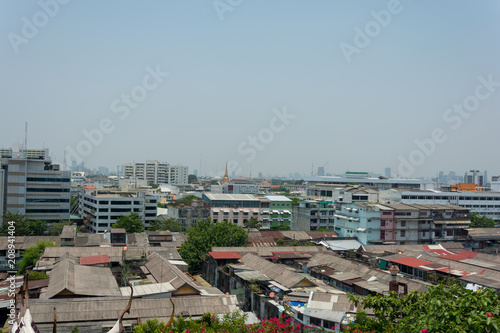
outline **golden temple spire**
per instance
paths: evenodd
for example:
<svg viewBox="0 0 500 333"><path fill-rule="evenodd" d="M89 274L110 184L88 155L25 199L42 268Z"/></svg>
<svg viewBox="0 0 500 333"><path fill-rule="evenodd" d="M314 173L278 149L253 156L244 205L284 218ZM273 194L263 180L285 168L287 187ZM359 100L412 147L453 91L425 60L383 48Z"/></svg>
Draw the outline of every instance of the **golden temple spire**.
<svg viewBox="0 0 500 333"><path fill-rule="evenodd" d="M224 176L222 180L221 184L225 184L230 183L228 175L227 166L227 161L226 163L226 167Z"/></svg>

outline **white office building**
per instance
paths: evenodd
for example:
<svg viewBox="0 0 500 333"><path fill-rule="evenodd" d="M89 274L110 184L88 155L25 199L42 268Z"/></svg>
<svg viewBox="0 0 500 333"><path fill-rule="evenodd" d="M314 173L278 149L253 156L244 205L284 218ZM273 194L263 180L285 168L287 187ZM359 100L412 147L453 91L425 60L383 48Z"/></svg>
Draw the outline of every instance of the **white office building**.
<svg viewBox="0 0 500 333"><path fill-rule="evenodd" d="M149 185L149 183L160 184L165 184L184 185L188 184L188 167L180 165L171 165L165 162L153 161L148 161L144 163L128 163L124 165L124 178L135 178L139 180L146 180Z"/></svg>
<svg viewBox="0 0 500 333"><path fill-rule="evenodd" d="M137 213L144 223L146 228L149 227L149 222L154 221L157 216L157 203L158 199L154 196L150 196L143 192L125 192L105 190L89 189L84 189L80 192L79 199L79 214L86 220L86 225L90 232L99 233L109 230L116 221L122 215L129 215L134 212Z"/></svg>

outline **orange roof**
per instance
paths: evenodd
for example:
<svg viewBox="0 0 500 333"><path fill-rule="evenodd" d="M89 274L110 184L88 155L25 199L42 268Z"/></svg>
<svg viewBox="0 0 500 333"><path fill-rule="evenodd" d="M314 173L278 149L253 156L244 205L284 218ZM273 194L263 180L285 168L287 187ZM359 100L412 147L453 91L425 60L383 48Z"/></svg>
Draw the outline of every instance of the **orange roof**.
<svg viewBox="0 0 500 333"><path fill-rule="evenodd" d="M80 264L83 265L92 265L99 264L110 263L110 259L108 255L94 255L96 256L91 256L81 257L80 260Z"/></svg>
<svg viewBox="0 0 500 333"><path fill-rule="evenodd" d="M456 185L451 185L450 187L452 191L477 191L476 184L472 183L459 183Z"/></svg>
<svg viewBox="0 0 500 333"><path fill-rule="evenodd" d="M243 257L238 253L236 252L209 252L210 255L215 259L239 259Z"/></svg>
<svg viewBox="0 0 500 333"><path fill-rule="evenodd" d="M90 189L95 189L97 188L91 185L87 185L82 187L85 187L83 188Z"/></svg>

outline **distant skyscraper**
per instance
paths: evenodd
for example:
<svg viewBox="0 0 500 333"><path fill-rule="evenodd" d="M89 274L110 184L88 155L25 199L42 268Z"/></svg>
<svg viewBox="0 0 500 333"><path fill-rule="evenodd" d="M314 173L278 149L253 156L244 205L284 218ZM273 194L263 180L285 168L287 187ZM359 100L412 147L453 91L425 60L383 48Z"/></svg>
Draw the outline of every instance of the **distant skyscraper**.
<svg viewBox="0 0 500 333"><path fill-rule="evenodd" d="M195 169L194 168L193 173L195 176L198 176L198 171L199 170Z"/></svg>
<svg viewBox="0 0 500 333"><path fill-rule="evenodd" d="M263 177L263 176L262 172L258 172L258 178L262 179Z"/></svg>
<svg viewBox="0 0 500 333"><path fill-rule="evenodd" d="M464 182L467 183L471 183L475 184L479 186L484 186L485 184L484 177L485 179L484 175L481 175L479 170L471 170L467 172L466 172L464 176Z"/></svg>
<svg viewBox="0 0 500 333"><path fill-rule="evenodd" d="M389 178L391 178L391 169L390 167L386 167L385 170L385 176Z"/></svg>
<svg viewBox="0 0 500 333"><path fill-rule="evenodd" d="M485 187L488 182L488 179L487 172L485 169L484 174L484 181L483 179L484 183L484 185Z"/></svg>
<svg viewBox="0 0 500 333"><path fill-rule="evenodd" d="M318 167L317 177L318 176L325 176L325 172L324 167Z"/></svg>
<svg viewBox="0 0 500 333"><path fill-rule="evenodd" d="M438 179L440 183L446 183L444 173L443 171L439 171L438 175Z"/></svg>

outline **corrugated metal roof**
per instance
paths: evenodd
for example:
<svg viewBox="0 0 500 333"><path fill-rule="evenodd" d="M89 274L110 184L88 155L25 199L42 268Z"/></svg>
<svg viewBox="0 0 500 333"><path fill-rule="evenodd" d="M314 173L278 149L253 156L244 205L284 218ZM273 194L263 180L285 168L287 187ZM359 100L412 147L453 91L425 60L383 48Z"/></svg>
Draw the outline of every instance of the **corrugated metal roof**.
<svg viewBox="0 0 500 333"><path fill-rule="evenodd" d="M410 257L406 257L404 258L397 259L393 259L390 261L395 262L404 265L412 267L417 268L420 266L424 266L432 264L431 262L426 261L415 258Z"/></svg>
<svg viewBox="0 0 500 333"><path fill-rule="evenodd" d="M253 254L247 254L238 261L242 262L246 266L254 270L260 271L271 279L283 285L288 288L292 288L296 285L302 281L307 279L302 276L283 267L272 263Z"/></svg>
<svg viewBox="0 0 500 333"><path fill-rule="evenodd" d="M102 255L91 256L81 257L80 260L80 264L83 265L92 265L101 264L110 263L110 259L108 255L106 254Z"/></svg>
<svg viewBox="0 0 500 333"><path fill-rule="evenodd" d="M236 252L209 252L210 256L215 259L239 259L243 257L238 253Z"/></svg>
<svg viewBox="0 0 500 333"><path fill-rule="evenodd" d="M334 322L339 323L341 322L346 312L340 311L325 310L319 309L314 309L308 307L304 309L303 314L312 317L319 318L330 321ZM329 326L328 329L332 329Z"/></svg>
<svg viewBox="0 0 500 333"><path fill-rule="evenodd" d="M100 325L107 324L114 325L128 302L128 297L121 297L56 299L52 300L42 299L30 299L30 306L34 322L40 327L52 330L55 306L57 315L57 322L63 326L86 325ZM221 295L217 297L211 296L192 296L176 297L172 299L175 304L175 318L180 317L182 312L194 317L198 317L207 312L214 314L226 314L238 309L238 302L235 295ZM157 318L161 321L167 322L172 312L172 305L169 298L139 298L133 300L130 313L125 315L124 320L135 324L139 318L144 322L148 319Z"/></svg>
<svg viewBox="0 0 500 333"><path fill-rule="evenodd" d="M56 264L54 268L50 273L50 278L46 296L48 298L56 297L61 292L66 290L75 295L84 296L119 296L120 294L116 280L111 271L110 268L104 267L86 266L75 264L76 259L70 255L66 255L61 261Z"/></svg>

